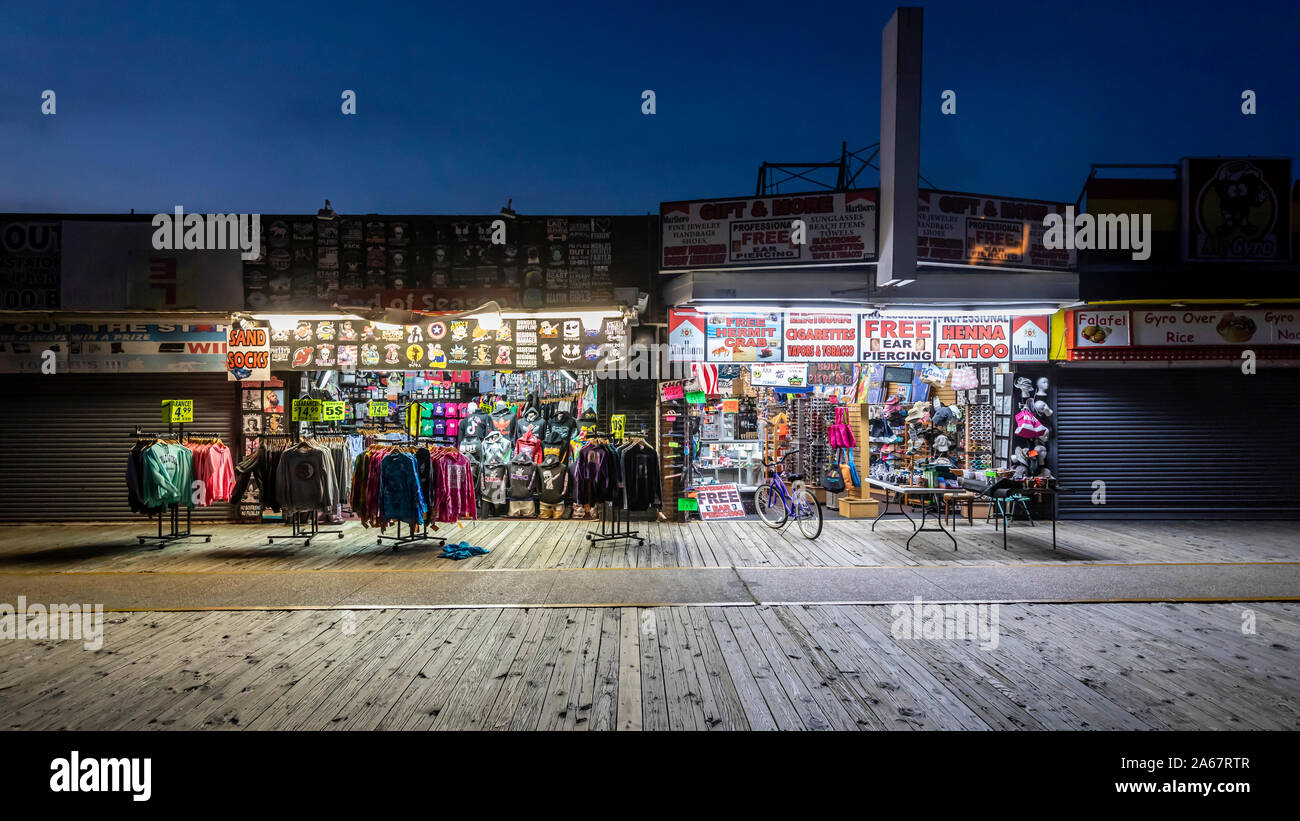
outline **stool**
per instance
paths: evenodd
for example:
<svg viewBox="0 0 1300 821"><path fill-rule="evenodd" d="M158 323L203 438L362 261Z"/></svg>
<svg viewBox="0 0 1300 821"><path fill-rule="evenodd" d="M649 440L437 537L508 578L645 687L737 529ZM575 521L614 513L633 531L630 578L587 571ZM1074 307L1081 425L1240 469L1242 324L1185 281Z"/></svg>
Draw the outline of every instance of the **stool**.
<svg viewBox="0 0 1300 821"><path fill-rule="evenodd" d="M1019 504L1031 526L1036 526L1029 511L1027 503L1030 497L1020 493L1003 492L991 495L989 508L986 514L986 524L992 516L995 508L998 515L1002 520L1004 529L1009 519L1014 520L1016 505Z"/></svg>
<svg viewBox="0 0 1300 821"><path fill-rule="evenodd" d="M969 525L973 527L973 504L976 494L967 492L968 493L955 494L944 497L945 515L951 525L955 523L955 518L959 517L962 503L965 502L968 521ZM953 516L954 511L958 516Z"/></svg>

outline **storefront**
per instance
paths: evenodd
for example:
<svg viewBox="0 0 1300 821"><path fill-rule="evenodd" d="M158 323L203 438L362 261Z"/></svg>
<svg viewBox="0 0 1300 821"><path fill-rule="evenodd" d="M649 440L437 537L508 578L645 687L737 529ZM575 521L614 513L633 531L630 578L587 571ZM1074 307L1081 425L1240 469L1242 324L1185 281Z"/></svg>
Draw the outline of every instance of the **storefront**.
<svg viewBox="0 0 1300 821"><path fill-rule="evenodd" d="M354 469L363 453L392 448L410 451L422 461L449 452L473 479L474 509L461 511L461 518L584 518L598 516L613 500L635 515L658 507L659 463L653 444L653 382L625 383L618 379L627 351L627 318L620 308L591 308L581 312L475 310L469 313L419 315L421 321L403 325L375 322L353 315L287 315L232 319L258 329L264 319L273 384L249 375L243 391L244 454L280 453L308 440L342 452L334 461L333 485L351 492L313 499L312 509L334 518L377 518ZM267 472L251 485L243 501L243 511L262 521L278 519L284 480ZM634 450L636 467L647 471L646 487L625 495L618 490L615 469L624 470ZM427 511L438 511L443 487L423 474Z"/></svg>
<svg viewBox="0 0 1300 821"><path fill-rule="evenodd" d="M114 216L63 219L58 215L8 215L0 218L0 268L15 275L5 278L0 333L0 405L6 421L0 436L8 467L0 481L0 521L93 521L144 520L131 506L124 480L127 459L138 440L136 430L149 435L168 428L160 419L164 400L185 399L193 404L188 428L234 447L238 441L238 393L225 374L225 322L229 311L242 303L239 250L156 250L149 219ZM230 504L207 496L193 510L193 518L225 520L234 515Z"/></svg>
<svg viewBox="0 0 1300 821"><path fill-rule="evenodd" d="M1300 483L1291 464L1300 450L1300 431L1291 421L1300 409L1300 293L1296 255L1300 190L1293 182L1289 158L1188 158L1135 178L1127 168L1111 179L1106 168L1095 167L1085 186L1085 213L1099 225L1103 217L1134 215L1150 219L1141 254L1118 246L1098 229L1097 242L1079 252L1080 306L1068 312L1062 333L1055 340L1059 473L1062 483L1076 491L1061 498L1062 516L1093 519L1174 518L1260 519L1300 517Z"/></svg>
<svg viewBox="0 0 1300 821"><path fill-rule="evenodd" d="M1058 473L1062 483L1078 491L1061 499L1064 517L1100 519L1163 518L1275 519L1300 517L1300 495L1293 464L1300 451L1300 428L1290 422L1300 410L1300 307L1245 308L1197 304L1180 307L1146 304L1069 310L1066 360L1057 368Z"/></svg>
<svg viewBox="0 0 1300 821"><path fill-rule="evenodd" d="M1039 379L1047 365L1052 313L1078 299L1073 252L1045 247L1042 216L1065 211L1065 204L927 190L919 193L918 270L914 279L876 284L877 190L663 203L661 274L674 277L665 285L670 353L676 361L699 362L698 373L682 385L686 399L667 400L664 422L677 421L685 455L680 509L694 511L690 497L700 489L732 484L743 497L765 482L764 462L783 461L844 516L876 515L866 477L908 485L946 483L992 470L1026 478L1049 479L1050 432L1017 423L1025 404L1050 400L1035 387L1026 398L1017 386L1018 369Z"/></svg>

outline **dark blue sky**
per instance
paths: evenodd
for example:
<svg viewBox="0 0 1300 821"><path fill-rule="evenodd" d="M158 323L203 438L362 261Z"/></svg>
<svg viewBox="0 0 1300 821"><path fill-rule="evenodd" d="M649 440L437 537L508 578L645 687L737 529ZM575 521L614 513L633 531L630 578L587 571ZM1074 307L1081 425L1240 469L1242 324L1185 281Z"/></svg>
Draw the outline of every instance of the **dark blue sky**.
<svg viewBox="0 0 1300 821"><path fill-rule="evenodd" d="M341 212L467 213L496 211L510 196L521 213L645 213L664 200L751 193L760 161L819 161L878 140L881 30L895 5L875 2L617 3L401 3L320 1L312 3L6 3L0 35L0 211L155 212L180 204L190 211L313 212L327 196ZM922 172L943 189L1074 201L1092 162L1173 162L1183 155L1280 154L1300 158L1300 74L1293 0L1255 3L926 3ZM1241 116L1239 95L1247 87L1260 95L1256 117ZM939 115L940 92L948 87L958 92L958 115ZM358 91L358 116L340 114L340 91ZM41 116L40 92L57 91L58 114ZM657 91L658 114L640 114L642 89Z"/></svg>

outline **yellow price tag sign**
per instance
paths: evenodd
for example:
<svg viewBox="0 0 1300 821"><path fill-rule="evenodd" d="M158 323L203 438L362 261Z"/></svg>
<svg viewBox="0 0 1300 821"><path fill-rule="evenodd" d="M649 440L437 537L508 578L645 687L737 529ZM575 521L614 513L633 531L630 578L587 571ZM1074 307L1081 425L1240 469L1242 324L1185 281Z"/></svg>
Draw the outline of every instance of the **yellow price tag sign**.
<svg viewBox="0 0 1300 821"><path fill-rule="evenodd" d="M292 403L292 421L301 421L314 422L323 420L323 401L311 399L294 399Z"/></svg>
<svg viewBox="0 0 1300 821"><path fill-rule="evenodd" d="M388 417L390 412L389 404L386 400L369 401L368 408L368 415L373 418L376 417Z"/></svg>
<svg viewBox="0 0 1300 821"><path fill-rule="evenodd" d="M345 417L345 403L341 401L323 401L322 416L323 421L342 421Z"/></svg>
<svg viewBox="0 0 1300 821"><path fill-rule="evenodd" d="M164 424L183 423L193 422L193 399L170 399L161 401L161 420Z"/></svg>
<svg viewBox="0 0 1300 821"><path fill-rule="evenodd" d="M619 439L624 438L626 427L627 414L616 414L611 416L611 433L614 439Z"/></svg>

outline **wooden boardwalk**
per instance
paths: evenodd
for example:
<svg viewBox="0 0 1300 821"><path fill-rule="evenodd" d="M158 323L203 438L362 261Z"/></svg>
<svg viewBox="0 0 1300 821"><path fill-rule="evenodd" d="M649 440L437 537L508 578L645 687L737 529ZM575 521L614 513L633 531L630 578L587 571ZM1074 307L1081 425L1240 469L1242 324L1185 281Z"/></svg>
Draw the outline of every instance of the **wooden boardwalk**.
<svg viewBox="0 0 1300 821"><path fill-rule="evenodd" d="M1010 530L1010 550L1003 550L1000 532L983 523L957 525L958 552L941 533L920 534L909 552L904 546L912 528L902 519L886 519L872 532L867 520L828 520L820 539L808 540L788 529L774 532L758 521L677 524L649 522L636 523L647 543L621 541L592 547L584 537L592 523L491 520L460 527L443 525L440 534L490 548L490 554L458 562L440 558L432 543L410 545L398 550L376 544L376 532L354 522L344 525L344 539L325 534L306 546L293 540L267 545L266 534L284 532L283 526L211 525L196 529L215 534L211 544L200 540L172 544L161 550L138 546L133 535L150 531L147 523L101 525L11 526L0 529L0 572L138 571L339 570L371 568L467 570L573 568L906 566L968 564L1300 561L1300 543L1290 522L1059 522L1059 550L1052 551L1050 522L1032 528L1020 522Z"/></svg>
<svg viewBox="0 0 1300 821"><path fill-rule="evenodd" d="M75 642L0 641L0 715L5 729L486 729L541 730L1300 729L1300 605L1271 603L1254 605L1002 605L996 649L983 649L974 641L893 638L891 608L882 606L707 607L402 610L118 614L108 618L104 648L92 654ZM1254 611L1256 634L1242 634L1243 611Z"/></svg>

